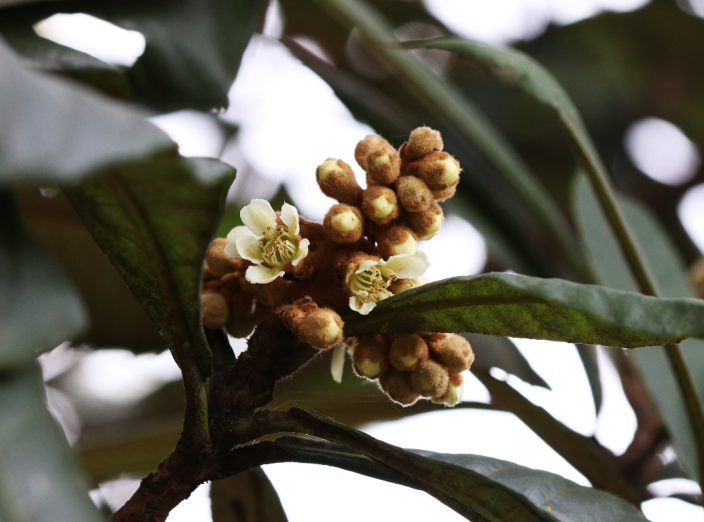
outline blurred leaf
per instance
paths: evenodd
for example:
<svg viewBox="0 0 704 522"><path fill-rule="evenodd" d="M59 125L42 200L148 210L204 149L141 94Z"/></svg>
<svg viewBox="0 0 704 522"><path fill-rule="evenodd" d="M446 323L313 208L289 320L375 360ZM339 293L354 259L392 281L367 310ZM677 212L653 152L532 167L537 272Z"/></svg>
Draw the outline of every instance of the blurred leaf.
<svg viewBox="0 0 704 522"><path fill-rule="evenodd" d="M453 455L414 450L407 451L377 440L363 433L330 420L295 408L290 411L301 425L300 432L309 433L356 450L399 473L417 488L427 492L470 520L482 517L490 521L500 522L519 521L550 521L561 520L573 522L600 520L640 521L645 520L635 507L609 494L578 486L572 482L550 473L530 469L496 459L471 455Z"/></svg>
<svg viewBox="0 0 704 522"><path fill-rule="evenodd" d="M76 84L24 68L2 40L0 40L0 121L6 122L0 130L0 183L27 182L74 183L87 174L108 166L142 158L167 150L175 150L175 145L164 132L145 120L143 114Z"/></svg>
<svg viewBox="0 0 704 522"><path fill-rule="evenodd" d="M120 98L129 98L130 94L125 75L121 69L80 51L62 45L37 35L30 22L23 23L19 17L8 16L0 19L0 35L15 49L25 66L42 71L57 73L93 86L105 94Z"/></svg>
<svg viewBox="0 0 704 522"><path fill-rule="evenodd" d="M226 479L213 481L211 485L210 494L213 522L287 522L287 518L277 493L267 476L260 468L254 468Z"/></svg>
<svg viewBox="0 0 704 522"><path fill-rule="evenodd" d="M597 417L599 414L602 406L603 398L603 392L600 378L599 367L597 352L597 347L592 345L578 344L576 346L577 351L584 368L590 387Z"/></svg>
<svg viewBox="0 0 704 522"><path fill-rule="evenodd" d="M136 353L161 350L167 347L150 318L96 243L74 210L62 194L58 193L52 197L43 197L37 188L16 192L22 217L30 234L57 260L80 292L88 313L89 325L83 335L71 337L74 344L86 343L92 347L127 348Z"/></svg>
<svg viewBox="0 0 704 522"><path fill-rule="evenodd" d="M228 93L239 69L243 54L253 33L261 30L268 1L259 0L157 0L149 2L122 2L117 4L99 3L78 4L80 8L128 29L140 31L146 37L146 49L127 73L133 93L138 101L166 110L191 109L208 110L228 107Z"/></svg>
<svg viewBox="0 0 704 522"><path fill-rule="evenodd" d="M389 65L396 74L395 78L413 94L416 102L425 107L463 137L465 141L474 144L486 160L501 174L505 177L530 207L533 214L551 236L554 243L570 261L577 271L583 271L583 261L579 255L565 219L555 202L540 184L535 175L479 110L453 85L437 77L425 64L412 54L398 49L400 43L393 35L392 29L382 15L366 2L359 0L315 0L318 6L347 26L357 27L365 40L382 60Z"/></svg>
<svg viewBox="0 0 704 522"><path fill-rule="evenodd" d="M163 157L141 164L134 164L110 171L67 192L67 196L95 239L157 326L181 368L195 364L203 378L209 374L212 362L200 321L200 277L204 255L216 227L228 188L234 178L234 169L215 160L197 159L186 160L179 157Z"/></svg>
<svg viewBox="0 0 704 522"><path fill-rule="evenodd" d="M53 260L27 236L17 214L14 198L6 192L0 192L0 369L4 370L25 364L33 360L41 353L52 349L62 342L80 334L86 328L86 319L83 305L78 294Z"/></svg>
<svg viewBox="0 0 704 522"><path fill-rule="evenodd" d="M627 347L653 346L677 341L690 336L704 337L704 301L692 299L667 299L650 297L635 293L619 291L595 285L582 285L557 279L542 279L507 273L490 273L477 276L452 278L428 284L381 301L369 315L350 314L345 317L345 334L353 336L372 333L468 332L502 336Z"/></svg>
<svg viewBox="0 0 704 522"><path fill-rule="evenodd" d="M489 391L493 399L513 413L545 442L591 482L593 486L619 496L633 503L637 503L638 499L623 479L613 456L608 454L591 439L572 430L554 418L544 409L532 403L507 383L491 376L487 371L472 371Z"/></svg>
<svg viewBox="0 0 704 522"><path fill-rule="evenodd" d="M583 174L575 180L574 193L574 213L593 268L599 280L605 285L622 290L636 290L636 284L632 277L616 240L600 208L592 188ZM683 465L691 471L690 463L696 463L696 450L686 410L682 401L678 386L665 353L657 347L634 351L633 356L637 362L644 380L664 419L680 453ZM684 270L670 239L652 215L634 201L622 198L621 203L625 219L633 232L640 252L663 295L674 297L691 296L684 277ZM683 349L687 362L692 369L700 395L704 389L704 354L701 342L694 340L687 340L696 344ZM665 317L657 316L659 321L668 321Z"/></svg>
<svg viewBox="0 0 704 522"><path fill-rule="evenodd" d="M10 521L52 522L56 521L95 522L102 520L88 496L88 488L76 465L71 451L63 434L45 408L42 381L37 368L33 367L12 375L5 374L0 380L0 498L0 519ZM34 328L44 329L42 322L37 321Z"/></svg>
<svg viewBox="0 0 704 522"><path fill-rule="evenodd" d="M485 369L498 368L519 378L529 384L551 389L549 385L534 370L524 356L511 340L504 337L499 337L476 334L469 334L465 333L464 336L471 344L475 357L473 366Z"/></svg>

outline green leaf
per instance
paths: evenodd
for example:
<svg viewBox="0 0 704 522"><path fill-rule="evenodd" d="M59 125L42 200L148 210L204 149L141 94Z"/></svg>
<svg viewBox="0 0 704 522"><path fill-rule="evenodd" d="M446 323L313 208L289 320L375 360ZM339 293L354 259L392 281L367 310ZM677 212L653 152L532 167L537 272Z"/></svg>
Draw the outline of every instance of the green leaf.
<svg viewBox="0 0 704 522"><path fill-rule="evenodd" d="M49 256L27 236L17 214L14 198L9 194L0 190L0 369L21 366L32 360L41 353L52 349L59 344L80 334L87 327L84 309L80 298L53 259Z"/></svg>
<svg viewBox="0 0 704 522"><path fill-rule="evenodd" d="M353 336L372 333L467 332L501 336L626 347L652 346L678 341L691 336L704 337L704 301L693 299L667 299L650 297L635 293L619 291L595 285L582 285L558 279L542 279L507 273L490 273L477 276L451 278L422 286L384 300L367 316L356 314L346 316L345 333Z"/></svg>
<svg viewBox="0 0 704 522"><path fill-rule="evenodd" d="M464 334L465 338L470 342L475 356L474 366L486 369L497 368L517 377L529 384L550 389L550 387L532 367L513 342L504 337L489 336L478 334Z"/></svg>
<svg viewBox="0 0 704 522"><path fill-rule="evenodd" d="M32 182L71 183L77 181L87 174L109 166L150 156L158 152L175 149L175 144L159 129L144 119L144 114L79 85L24 68L0 38L0 122L13 122L0 127L0 183Z"/></svg>
<svg viewBox="0 0 704 522"><path fill-rule="evenodd" d="M598 357L597 356L597 347L592 345L577 344L576 348L583 365L590 387L597 416L599 415L603 400L603 392L600 378Z"/></svg>
<svg viewBox="0 0 704 522"><path fill-rule="evenodd" d="M200 276L205 252L215 230L228 188L234 178L234 169L215 160L192 159L168 156L140 164L133 164L112 170L99 177L86 181L75 189L67 192L67 196L93 236L156 325L182 369L195 365L203 378L209 374L211 367L211 355L200 323Z"/></svg>
<svg viewBox="0 0 704 522"><path fill-rule="evenodd" d="M602 212L593 189L584 175L580 175L575 180L573 201L575 220L579 228L592 266L598 280L609 287L633 291L637 288L616 240ZM684 467L691 473L697 460L697 453L688 418L675 377L665 354L661 349L649 348L644 350L636 350L633 354L647 387L656 403L673 439ZM638 248L646 264L655 277L656 283L663 295L682 297L692 295L684 278L684 267L670 239L653 215L635 202L621 198L624 216L634 233ZM704 390L704 347L699 340L687 340L682 346L688 364L691 368L700 396Z"/></svg>
<svg viewBox="0 0 704 522"><path fill-rule="evenodd" d="M493 522L564 521L576 522L598 520L640 521L645 520L633 506L609 494L578 486L570 481L553 474L529 469L493 458L468 455L448 455L416 450L412 452L381 442L361 432L293 407L290 412L301 424L301 432L314 433L318 436L353 449L396 471L417 488L434 496L471 521L481 517ZM552 514L546 509L550 506Z"/></svg>
<svg viewBox="0 0 704 522"><path fill-rule="evenodd" d="M164 1L122 3L113 5L88 5L87 11L126 28L140 31L146 38L145 52L128 72L131 86L137 100L165 110L175 110L187 108L205 110L225 108L228 104L228 93L240 66L242 56L253 33L262 29L267 2L256 0L176 0L168 2Z"/></svg>
<svg viewBox="0 0 704 522"><path fill-rule="evenodd" d="M0 489L0 519L10 521L48 522L53 521L98 522L101 518L89 498L87 485L75 464L73 455L63 435L44 406L43 385L37 368L33 367L11 375L5 374L0 381ZM34 326L38 329L45 329L40 322Z"/></svg>
<svg viewBox="0 0 704 522"><path fill-rule="evenodd" d="M267 476L260 468L254 468L247 471L225 479L212 482L210 492L213 522L287 522L287 518L277 493Z"/></svg>
<svg viewBox="0 0 704 522"><path fill-rule="evenodd" d="M637 503L638 499L630 487L624 481L613 457L608 455L589 438L572 430L551 416L546 410L532 403L507 383L491 376L487 371L473 370L473 372L489 391L493 399L513 413L544 441L590 481L593 486L619 496L632 503Z"/></svg>

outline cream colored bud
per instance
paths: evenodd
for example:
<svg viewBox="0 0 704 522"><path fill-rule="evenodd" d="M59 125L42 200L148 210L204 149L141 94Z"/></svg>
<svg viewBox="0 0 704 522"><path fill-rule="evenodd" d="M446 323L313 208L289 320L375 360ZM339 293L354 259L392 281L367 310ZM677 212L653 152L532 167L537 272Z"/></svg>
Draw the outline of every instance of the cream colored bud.
<svg viewBox="0 0 704 522"><path fill-rule="evenodd" d="M369 186L376 185L384 186L392 184L396 180L400 174L400 167L401 165L399 156L396 150L389 146L380 148L371 152L366 160L367 183Z"/></svg>
<svg viewBox="0 0 704 522"><path fill-rule="evenodd" d="M362 191L357 182L351 167L343 161L338 159L330 158L318 167L316 171L316 178L321 191L326 195L343 203L353 205L357 204L361 195Z"/></svg>
<svg viewBox="0 0 704 522"><path fill-rule="evenodd" d="M368 135L358 143L354 152L355 158L358 164L366 171L367 169L367 159L372 151L389 148L393 149L386 139L376 135Z"/></svg>
<svg viewBox="0 0 704 522"><path fill-rule="evenodd" d="M319 308L305 317L301 324L298 334L300 340L309 344L313 347L319 350L325 350L331 348L337 344L342 340L343 324L339 315L334 311L328 308Z"/></svg>
<svg viewBox="0 0 704 522"><path fill-rule="evenodd" d="M357 241L361 238L363 231L363 221L361 212L354 206L343 204L339 204L332 207L326 215L323 224L325 230L332 241L339 243L353 243Z"/></svg>
<svg viewBox="0 0 704 522"><path fill-rule="evenodd" d="M376 379L389 368L388 353L388 348L385 340L381 335L375 334L360 337L354 349L352 358L354 371L360 376L370 379Z"/></svg>
<svg viewBox="0 0 704 522"><path fill-rule="evenodd" d="M405 217L411 228L418 236L418 240L428 240L438 234L444 221L444 216L442 210L434 200L426 211L414 213L410 213Z"/></svg>
<svg viewBox="0 0 704 522"><path fill-rule="evenodd" d="M411 373L411 385L414 390L421 395L427 397L440 397L446 392L449 382L449 376L447 370L437 363L431 360L428 360L421 363L416 370Z"/></svg>
<svg viewBox="0 0 704 522"><path fill-rule="evenodd" d="M407 227L401 226L393 226L384 229L378 234L377 239L378 247L385 259L387 259L392 256L406 254L414 254L417 250L417 241L412 230Z"/></svg>
<svg viewBox="0 0 704 522"><path fill-rule="evenodd" d="M377 186L371 186L364 191L362 199L361 208L365 216L375 223L381 225L387 224L399 216L399 211L396 194L393 190L387 187Z"/></svg>
<svg viewBox="0 0 704 522"><path fill-rule="evenodd" d="M444 159L435 161L443 174L439 177L441 182L449 186L456 184L459 179L460 169L459 164L454 158L450 157Z"/></svg>
<svg viewBox="0 0 704 522"><path fill-rule="evenodd" d="M457 373L455 374L450 374L448 388L443 396L431 399L433 403L439 404L443 404L449 407L453 407L460 403L463 395L465 385L462 374Z"/></svg>
<svg viewBox="0 0 704 522"><path fill-rule="evenodd" d="M227 322L229 314L227 301L219 292L205 292L201 294L202 314L202 321L204 326L210 328L218 328L223 326Z"/></svg>
<svg viewBox="0 0 704 522"><path fill-rule="evenodd" d="M428 359L429 350L427 344L420 336L414 334L396 335L391 344L389 352L389 359L392 365L397 369L403 371L412 371L416 369L420 363Z"/></svg>
<svg viewBox="0 0 704 522"><path fill-rule="evenodd" d="M410 175L416 176L424 181L431 191L441 191L456 185L459 181L461 169L459 163L451 156L445 152L439 151L435 151L419 160L415 161L408 164L404 172Z"/></svg>
<svg viewBox="0 0 704 522"><path fill-rule="evenodd" d="M332 158L327 160L317 168L317 177L319 181L324 181L328 179L332 173L339 174L344 174L344 170L338 165L338 160Z"/></svg>
<svg viewBox="0 0 704 522"><path fill-rule="evenodd" d="M469 343L464 337L454 334L447 334L446 336L436 341L431 342L429 346L433 359L446 366L451 373L459 373L470 368L474 360L474 354Z"/></svg>

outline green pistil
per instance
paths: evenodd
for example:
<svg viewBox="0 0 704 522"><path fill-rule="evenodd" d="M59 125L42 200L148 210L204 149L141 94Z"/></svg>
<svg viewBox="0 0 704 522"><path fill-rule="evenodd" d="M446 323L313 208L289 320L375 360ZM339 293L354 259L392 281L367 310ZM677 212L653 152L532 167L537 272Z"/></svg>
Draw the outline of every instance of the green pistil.
<svg viewBox="0 0 704 522"><path fill-rule="evenodd" d="M281 267L294 260L298 251L298 243L295 237L284 227L279 226L275 228L268 227L259 241L259 245L262 250L262 256L264 263L270 267Z"/></svg>

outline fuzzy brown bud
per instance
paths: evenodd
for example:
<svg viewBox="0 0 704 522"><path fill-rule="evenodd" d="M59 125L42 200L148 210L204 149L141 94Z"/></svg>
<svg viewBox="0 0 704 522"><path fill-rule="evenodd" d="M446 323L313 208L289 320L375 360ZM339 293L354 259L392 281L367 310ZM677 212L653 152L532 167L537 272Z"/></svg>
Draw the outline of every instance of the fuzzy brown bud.
<svg viewBox="0 0 704 522"><path fill-rule="evenodd" d="M395 255L408 254L414 254L417 249L417 241L413 232L410 228L403 226L391 226L381 230L377 236L378 247L385 259Z"/></svg>
<svg viewBox="0 0 704 522"><path fill-rule="evenodd" d="M380 385L383 391L394 401L403 406L409 406L413 404L420 398L420 394L413 389L410 378L412 374L391 369L392 370L380 378Z"/></svg>
<svg viewBox="0 0 704 522"><path fill-rule="evenodd" d="M434 151L423 158L410 164L407 170L408 174L414 175L423 180L432 191L438 191L458 184L461 170L459 163L451 156L445 152L441 151Z"/></svg>
<svg viewBox="0 0 704 522"><path fill-rule="evenodd" d="M456 191L457 185L455 185L442 190L432 191L433 198L438 202L442 202L450 198L454 195Z"/></svg>
<svg viewBox="0 0 704 522"><path fill-rule="evenodd" d="M206 254L206 262L208 267L212 273L218 276L221 276L233 270L232 262L233 258L225 253L224 249L227 243L227 238L216 238L211 243Z"/></svg>
<svg viewBox="0 0 704 522"><path fill-rule="evenodd" d="M400 175L400 159L397 151L390 146L373 150L366 159L367 185L381 185L383 186L392 184Z"/></svg>
<svg viewBox="0 0 704 522"><path fill-rule="evenodd" d="M360 376L370 379L376 379L389 368L387 343L381 335L376 334L359 337L357 344L354 349L354 353L352 358L354 371Z"/></svg>
<svg viewBox="0 0 704 522"><path fill-rule="evenodd" d="M227 322L229 314L227 301L219 292L205 292L201 294L202 314L202 321L204 326L210 328L218 328L223 326Z"/></svg>
<svg viewBox="0 0 704 522"><path fill-rule="evenodd" d="M354 206L342 204L332 206L324 218L323 226L331 240L337 243L353 243L357 241L361 238L363 231L363 220L361 212Z"/></svg>
<svg viewBox="0 0 704 522"><path fill-rule="evenodd" d="M410 374L412 388L421 395L427 397L439 397L446 393L449 382L449 376L447 370L437 363L431 360L428 360L421 363L416 370Z"/></svg>
<svg viewBox="0 0 704 522"><path fill-rule="evenodd" d="M433 359L446 366L451 373L459 373L470 368L474 360L474 354L469 343L464 337L454 334L449 334L441 339L430 343L430 349Z"/></svg>
<svg viewBox="0 0 704 522"><path fill-rule="evenodd" d="M428 127L420 127L413 130L409 137L408 144L405 150L405 155L407 159L411 161L419 159L436 150L442 150L444 146L441 136L439 132Z"/></svg>
<svg viewBox="0 0 704 522"><path fill-rule="evenodd" d="M453 407L461 402L464 390L464 379L462 375L463 374L455 373L449 375L449 382L447 391L440 397L431 399L432 402L438 404L443 404L449 407Z"/></svg>
<svg viewBox="0 0 704 522"><path fill-rule="evenodd" d="M324 194L343 203L353 205L357 204L361 196L362 190L358 184L351 168L348 164L339 159L329 158L317 168L316 175L317 182Z"/></svg>
<svg viewBox="0 0 704 522"><path fill-rule="evenodd" d="M331 309L327 308L319 308L308 315L304 318L297 333L300 340L319 350L325 350L331 348L337 344L342 340L343 327L343 323L339 315Z"/></svg>
<svg viewBox="0 0 704 522"><path fill-rule="evenodd" d="M388 141L381 137L376 135L367 135L363 140L359 141L355 148L354 155L357 162L366 172L367 168L367 159L373 151L389 148L393 150L393 147L388 142Z"/></svg>
<svg viewBox="0 0 704 522"><path fill-rule="evenodd" d="M422 212L409 213L406 217L406 221L417 236L419 240L428 240L438 234L444 221L444 216L441 207L433 200L428 209Z"/></svg>
<svg viewBox="0 0 704 522"><path fill-rule="evenodd" d="M361 208L366 217L375 223L382 225L386 224L397 218L399 214L399 209L396 194L393 190L387 187L375 186L371 186L364 191L362 201Z"/></svg>
<svg viewBox="0 0 704 522"><path fill-rule="evenodd" d="M413 371L424 361L428 359L429 350L427 344L420 336L413 334L396 335L393 340L389 352L389 359L392 365L397 369L403 371Z"/></svg>
<svg viewBox="0 0 704 522"><path fill-rule="evenodd" d="M398 199L404 209L410 212L419 212L427 210L434 198L433 194L424 182L420 179L414 176L401 176L396 183L396 190Z"/></svg>

